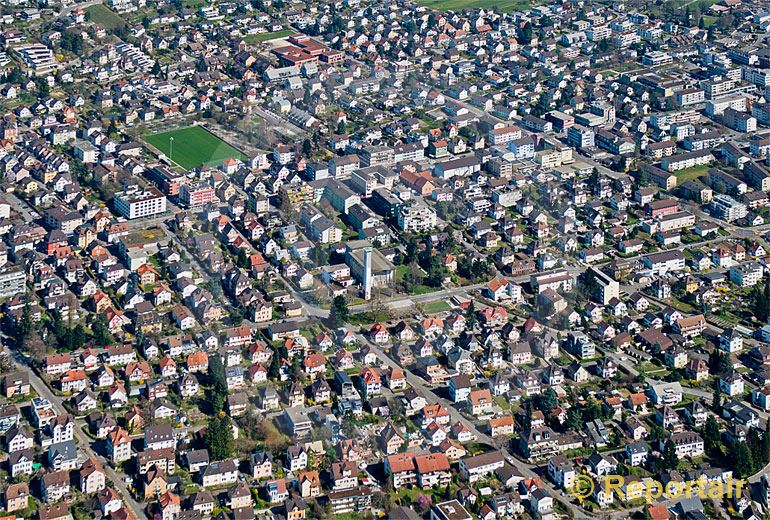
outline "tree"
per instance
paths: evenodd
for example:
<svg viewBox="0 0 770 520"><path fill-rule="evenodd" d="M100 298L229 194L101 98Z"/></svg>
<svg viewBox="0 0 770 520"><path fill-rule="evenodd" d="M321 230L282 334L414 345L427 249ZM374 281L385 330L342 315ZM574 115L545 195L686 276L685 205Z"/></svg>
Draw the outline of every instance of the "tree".
<svg viewBox="0 0 770 520"><path fill-rule="evenodd" d="M37 87L39 96L42 97L47 97L50 93L50 87L46 78L38 78L35 82Z"/></svg>
<svg viewBox="0 0 770 520"><path fill-rule="evenodd" d="M74 54L81 54L83 51L83 39L82 34L74 31L65 31L62 36L61 43L61 48Z"/></svg>
<svg viewBox="0 0 770 520"><path fill-rule="evenodd" d="M724 374L728 374L732 372L734 368L732 361L729 354L725 354L720 357L718 364L718 372Z"/></svg>
<svg viewBox="0 0 770 520"><path fill-rule="evenodd" d="M715 381L714 384L712 402L712 409L715 413L719 413L721 409L721 388L718 381Z"/></svg>
<svg viewBox="0 0 770 520"><path fill-rule="evenodd" d="M7 80L8 82L14 84L19 84L23 82L25 78L22 72L19 68L15 67L8 73Z"/></svg>
<svg viewBox="0 0 770 520"><path fill-rule="evenodd" d="M441 249L444 251L449 252L453 251L457 245L454 237L454 233L450 225L445 227L444 232L447 233L447 237L441 245Z"/></svg>
<svg viewBox="0 0 770 520"><path fill-rule="evenodd" d="M752 474L754 463L751 453L747 444L742 442L736 442L731 445L730 454L731 458L734 462L735 470L739 478L744 478Z"/></svg>
<svg viewBox="0 0 770 520"><path fill-rule="evenodd" d="M664 449L661 455L660 461L663 469L675 469L678 464L678 458L676 453L676 449L674 443L672 439L668 439L664 445Z"/></svg>
<svg viewBox="0 0 770 520"><path fill-rule="evenodd" d="M474 302L472 299L469 304L465 314L466 324L466 330L470 331L472 332L475 328L477 321L476 311Z"/></svg>
<svg viewBox="0 0 770 520"><path fill-rule="evenodd" d="M600 175L598 169L594 167L587 181L589 185L589 186L594 187L598 186L600 181Z"/></svg>
<svg viewBox="0 0 770 520"><path fill-rule="evenodd" d="M223 408L228 394L228 390L225 369L222 359L218 355L212 357L209 363L209 376L212 388L211 393L211 405L214 413L219 413Z"/></svg>
<svg viewBox="0 0 770 520"><path fill-rule="evenodd" d="M32 329L31 310L30 305L25 305L23 309L22 314L15 326L14 337L16 341L16 345L18 349L23 349Z"/></svg>
<svg viewBox="0 0 770 520"><path fill-rule="evenodd" d="M418 259L418 254L419 246L416 237L411 236L407 242L404 260L403 264L410 264Z"/></svg>
<svg viewBox="0 0 770 520"><path fill-rule="evenodd" d="M430 287L441 287L445 276L445 269L441 262L440 258L433 254L428 261L428 266L426 270L427 274L424 282Z"/></svg>
<svg viewBox="0 0 770 520"><path fill-rule="evenodd" d="M651 427L649 437L650 442L660 441L664 437L666 433L664 429L658 424L654 423Z"/></svg>
<svg viewBox="0 0 770 520"><path fill-rule="evenodd" d="M268 377L272 380L277 380L280 376L280 359L276 350L271 357L271 363L268 372Z"/></svg>
<svg viewBox="0 0 770 520"><path fill-rule="evenodd" d="M246 252L244 248L239 248L236 259L238 266L242 268L246 268L248 265L248 257Z"/></svg>
<svg viewBox="0 0 770 520"><path fill-rule="evenodd" d="M526 22L523 27L517 30L516 38L519 44L527 45L531 42L532 38L532 26L530 22Z"/></svg>
<svg viewBox="0 0 770 520"><path fill-rule="evenodd" d="M431 508L432 504L432 500L430 495L420 493L416 495L414 502L415 505L419 511L424 512Z"/></svg>
<svg viewBox="0 0 770 520"><path fill-rule="evenodd" d="M70 335L72 338L72 343L73 349L71 350L76 350L83 346L88 339L88 334L85 328L82 323L78 323L72 331Z"/></svg>
<svg viewBox="0 0 770 520"><path fill-rule="evenodd" d="M329 263L329 254L326 248L325 248L320 245L313 248L313 261L316 266L321 266L325 265Z"/></svg>
<svg viewBox="0 0 770 520"><path fill-rule="evenodd" d="M208 424L204 440L206 446L212 459L216 461L224 460L232 457L234 449L234 443L231 419L225 413L220 411L216 416L210 418Z"/></svg>
<svg viewBox="0 0 770 520"><path fill-rule="evenodd" d="M636 180L637 188L640 187L644 187L648 185L649 183L649 176L646 171L642 170L639 170L636 176Z"/></svg>
<svg viewBox="0 0 770 520"><path fill-rule="evenodd" d="M600 418L602 414L600 406L598 402L594 398L589 396L586 402L586 404L583 410L583 415L584 421L592 421Z"/></svg>
<svg viewBox="0 0 770 520"><path fill-rule="evenodd" d="M708 416L704 429L704 444L706 451L712 454L716 451L721 449L721 433L717 422L713 415Z"/></svg>
<svg viewBox="0 0 770 520"><path fill-rule="evenodd" d="M387 321L392 319L393 315L389 307L385 303L379 291L375 291L372 295L372 297L369 302L368 308L368 312L371 317L372 321L377 322Z"/></svg>
<svg viewBox="0 0 770 520"><path fill-rule="evenodd" d="M312 142L310 140L306 139L304 139L302 147L303 153L307 158L311 155L313 148Z"/></svg>
<svg viewBox="0 0 770 520"><path fill-rule="evenodd" d="M709 353L708 364L709 369L713 372L717 372L719 364L719 359L722 353L719 349L714 349Z"/></svg>
<svg viewBox="0 0 770 520"><path fill-rule="evenodd" d="M574 406L569 409L567 416L567 419L565 424L568 430L575 431L580 431L583 429L584 425L581 414L577 407Z"/></svg>
<svg viewBox="0 0 770 520"><path fill-rule="evenodd" d="M26 349L30 357L34 359L42 360L49 352L48 347L39 334L35 332L29 338L26 343Z"/></svg>
<svg viewBox="0 0 770 520"><path fill-rule="evenodd" d="M92 330L95 342L100 346L110 345L114 339L108 327L106 317L102 314L97 315L97 316L92 324Z"/></svg>
<svg viewBox="0 0 770 520"><path fill-rule="evenodd" d="M535 406L542 412L546 415L550 413L553 408L557 406L558 400L555 391L550 387L540 394L535 397Z"/></svg>
<svg viewBox="0 0 770 520"><path fill-rule="evenodd" d="M471 266L471 277L475 282L483 278L485 279L490 277L490 274L493 278L496 274L495 271L488 261L484 260L479 260L472 263Z"/></svg>
<svg viewBox="0 0 770 520"><path fill-rule="evenodd" d="M766 428L762 436L762 442L760 451L761 455L761 460L763 465L770 463L770 430L767 428L770 428L770 418L769 418L766 425Z"/></svg>
<svg viewBox="0 0 770 520"><path fill-rule="evenodd" d="M345 297L341 295L337 295L333 300L329 318L332 326L336 328L341 326L349 320L350 313L347 301Z"/></svg>
<svg viewBox="0 0 770 520"><path fill-rule="evenodd" d="M754 465L752 472L762 467L765 464L762 464L762 439L760 434L758 428L750 428L747 435L746 444L748 445Z"/></svg>
<svg viewBox="0 0 770 520"><path fill-rule="evenodd" d="M753 295L753 306L754 314L759 321L767 323L770 318L770 277L767 277L764 284L760 285L758 284L754 286Z"/></svg>
<svg viewBox="0 0 770 520"><path fill-rule="evenodd" d="M417 262L412 262L406 265L408 268L404 274L402 281L403 291L408 293L412 293L416 286L422 285L422 274Z"/></svg>

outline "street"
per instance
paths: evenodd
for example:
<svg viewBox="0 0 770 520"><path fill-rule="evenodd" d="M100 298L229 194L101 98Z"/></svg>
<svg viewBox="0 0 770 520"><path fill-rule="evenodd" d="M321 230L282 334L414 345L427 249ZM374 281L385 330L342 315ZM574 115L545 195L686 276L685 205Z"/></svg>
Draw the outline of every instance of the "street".
<svg viewBox="0 0 770 520"><path fill-rule="evenodd" d="M117 472L106 458L95 452L91 445L91 440L81 429L83 422L76 420L76 426L74 432L79 448L85 451L87 457L97 459L104 468L107 478L112 481L112 485L119 494L125 505L137 519L149 518L144 514L144 506L134 499L124 482L125 475ZM55 395L35 371L30 368L28 360L19 353L8 348L7 341L3 341L3 349L9 360L13 360L16 368L28 374L30 384L38 395L47 399L52 405L57 414L68 413L63 404L64 399Z"/></svg>

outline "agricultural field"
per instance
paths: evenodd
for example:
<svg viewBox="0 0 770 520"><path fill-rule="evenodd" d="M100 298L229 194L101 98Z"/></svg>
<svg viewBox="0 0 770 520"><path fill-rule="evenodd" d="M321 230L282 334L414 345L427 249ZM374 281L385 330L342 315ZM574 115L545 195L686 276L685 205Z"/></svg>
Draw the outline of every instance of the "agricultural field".
<svg viewBox="0 0 770 520"><path fill-rule="evenodd" d="M229 157L243 160L247 158L243 154L202 127L198 126L191 126L170 131L146 135L145 140L183 168L190 169L205 165L216 166ZM171 148L171 138L173 138L173 152Z"/></svg>
<svg viewBox="0 0 770 520"><path fill-rule="evenodd" d="M118 14L102 4L96 4L87 8L86 11L90 20L101 25L107 29L112 29L124 23L124 21Z"/></svg>
<svg viewBox="0 0 770 520"><path fill-rule="evenodd" d="M527 0L416 0L419 4L439 10L447 10L458 11L467 8L481 8L488 9L497 8L504 12L522 11L530 8L533 4Z"/></svg>

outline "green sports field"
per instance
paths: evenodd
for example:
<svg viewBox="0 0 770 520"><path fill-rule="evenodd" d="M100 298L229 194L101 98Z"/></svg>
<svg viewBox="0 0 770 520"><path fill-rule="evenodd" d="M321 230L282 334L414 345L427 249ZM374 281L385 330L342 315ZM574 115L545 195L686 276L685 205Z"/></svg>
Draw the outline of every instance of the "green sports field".
<svg viewBox="0 0 770 520"><path fill-rule="evenodd" d="M438 10L447 10L458 11L467 8L480 8L489 9L497 7L503 12L523 11L528 10L531 6L530 0L417 0L417 3Z"/></svg>
<svg viewBox="0 0 770 520"><path fill-rule="evenodd" d="M298 32L296 30L288 29L284 29L279 31L270 32L254 34L245 36L243 39L246 43L255 43L268 41L281 38L285 38Z"/></svg>
<svg viewBox="0 0 770 520"><path fill-rule="evenodd" d="M216 166L229 157L243 160L247 159L243 154L200 126L191 126L170 131L146 135L145 140L183 168L190 169L205 165ZM173 136L173 152L171 148L171 140Z"/></svg>

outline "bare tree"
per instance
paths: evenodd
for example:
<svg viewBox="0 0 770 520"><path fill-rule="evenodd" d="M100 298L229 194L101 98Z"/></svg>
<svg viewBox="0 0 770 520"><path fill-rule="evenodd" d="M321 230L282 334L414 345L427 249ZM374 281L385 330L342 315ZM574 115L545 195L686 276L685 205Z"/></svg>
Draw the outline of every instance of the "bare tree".
<svg viewBox="0 0 770 520"><path fill-rule="evenodd" d="M386 322L394 318L390 308L386 304L383 298L383 296L380 290L376 289L372 295L368 305L368 311L374 322Z"/></svg>
<svg viewBox="0 0 770 520"><path fill-rule="evenodd" d="M31 334L26 343L26 349L30 357L37 360L42 360L50 351L49 347L43 340L38 333L35 332Z"/></svg>

